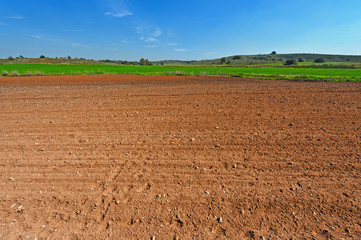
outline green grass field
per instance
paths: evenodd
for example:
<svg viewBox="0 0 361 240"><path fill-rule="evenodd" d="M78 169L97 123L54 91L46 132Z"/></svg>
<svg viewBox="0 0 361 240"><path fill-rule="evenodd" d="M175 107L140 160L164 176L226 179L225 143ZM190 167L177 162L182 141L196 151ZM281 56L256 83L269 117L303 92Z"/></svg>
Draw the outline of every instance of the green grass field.
<svg viewBox="0 0 361 240"><path fill-rule="evenodd" d="M344 69L322 68L304 68L282 67L245 67L201 66L145 66L123 65L87 65L65 64L4 64L0 66L0 74L4 76L21 76L44 75L79 75L102 74L127 74L150 75L177 75L228 76L232 76L269 79L298 80L316 80L339 81L361 81L361 69Z"/></svg>

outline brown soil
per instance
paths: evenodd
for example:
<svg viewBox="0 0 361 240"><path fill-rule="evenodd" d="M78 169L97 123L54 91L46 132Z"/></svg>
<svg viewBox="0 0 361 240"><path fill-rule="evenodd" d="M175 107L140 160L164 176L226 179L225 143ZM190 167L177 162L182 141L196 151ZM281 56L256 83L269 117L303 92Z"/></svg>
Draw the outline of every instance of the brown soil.
<svg viewBox="0 0 361 240"><path fill-rule="evenodd" d="M236 78L207 77L112 76L23 77L0 78L0 239L152 239L291 239L361 239L361 83L304 82L274 81Z"/></svg>

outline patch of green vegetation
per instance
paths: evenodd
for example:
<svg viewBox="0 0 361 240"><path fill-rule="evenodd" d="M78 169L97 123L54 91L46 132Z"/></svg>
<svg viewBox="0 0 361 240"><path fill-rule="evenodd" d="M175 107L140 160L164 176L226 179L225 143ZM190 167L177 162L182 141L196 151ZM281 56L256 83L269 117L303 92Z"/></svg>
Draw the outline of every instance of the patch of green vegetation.
<svg viewBox="0 0 361 240"><path fill-rule="evenodd" d="M80 75L103 74L126 74L149 75L180 75L203 76L227 76L256 78L269 79L298 80L316 80L339 81L361 81L361 69L326 68L304 67L289 67L277 66L259 67L248 66L240 67L218 66L153 66L119 65L110 65L98 64L94 65L86 64L81 65L79 64L4 64L0 66L0 71L5 75L17 75L21 76L32 75ZM18 74L4 74L7 73L16 73Z"/></svg>

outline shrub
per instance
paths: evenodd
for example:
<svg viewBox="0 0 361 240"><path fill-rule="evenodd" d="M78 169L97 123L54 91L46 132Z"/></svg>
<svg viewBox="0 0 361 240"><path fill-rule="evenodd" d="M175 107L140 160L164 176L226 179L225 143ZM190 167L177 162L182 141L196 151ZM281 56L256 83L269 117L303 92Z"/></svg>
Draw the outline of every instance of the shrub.
<svg viewBox="0 0 361 240"><path fill-rule="evenodd" d="M290 60L286 60L284 64L285 65L297 65L297 61L294 59L288 59Z"/></svg>
<svg viewBox="0 0 361 240"><path fill-rule="evenodd" d="M277 54L276 51L272 51L271 55L276 55Z"/></svg>
<svg viewBox="0 0 361 240"><path fill-rule="evenodd" d="M240 59L242 58L239 56L233 56L232 60L233 58L233 60Z"/></svg>
<svg viewBox="0 0 361 240"><path fill-rule="evenodd" d="M3 76L6 76L10 74L5 70L3 70L2 73Z"/></svg>
<svg viewBox="0 0 361 240"><path fill-rule="evenodd" d="M220 59L220 64L224 64L226 61L226 57L225 59L224 57Z"/></svg>
<svg viewBox="0 0 361 240"><path fill-rule="evenodd" d="M302 58L298 58L298 62L304 62L304 59Z"/></svg>
<svg viewBox="0 0 361 240"><path fill-rule="evenodd" d="M32 76L34 74L30 71L28 71L24 74L22 75L24 76Z"/></svg>
<svg viewBox="0 0 361 240"><path fill-rule="evenodd" d="M47 58L43 55L42 55L38 58Z"/></svg>
<svg viewBox="0 0 361 240"><path fill-rule="evenodd" d="M14 59L14 58L10 56L9 58L8 56L8 60L13 61Z"/></svg>
<svg viewBox="0 0 361 240"><path fill-rule="evenodd" d="M43 76L44 74L43 73L39 71L35 71L34 74L34 76Z"/></svg>
<svg viewBox="0 0 361 240"><path fill-rule="evenodd" d="M203 76L207 76L208 75L207 72L200 72L200 74L198 75Z"/></svg>
<svg viewBox="0 0 361 240"><path fill-rule="evenodd" d="M317 58L317 60L316 58L314 62L317 63L325 63L326 62L324 58Z"/></svg>
<svg viewBox="0 0 361 240"><path fill-rule="evenodd" d="M14 71L10 73L12 74L10 75L15 76L19 76L19 73L16 71Z"/></svg>

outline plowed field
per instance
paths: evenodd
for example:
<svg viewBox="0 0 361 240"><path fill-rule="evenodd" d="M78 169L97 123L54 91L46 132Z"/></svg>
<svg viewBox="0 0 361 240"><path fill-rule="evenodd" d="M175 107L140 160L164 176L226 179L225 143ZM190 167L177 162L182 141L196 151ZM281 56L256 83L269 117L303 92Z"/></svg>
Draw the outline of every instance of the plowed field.
<svg viewBox="0 0 361 240"><path fill-rule="evenodd" d="M361 239L361 83L298 82L215 77L105 76L22 77L0 78L0 239L227 239Z"/></svg>

